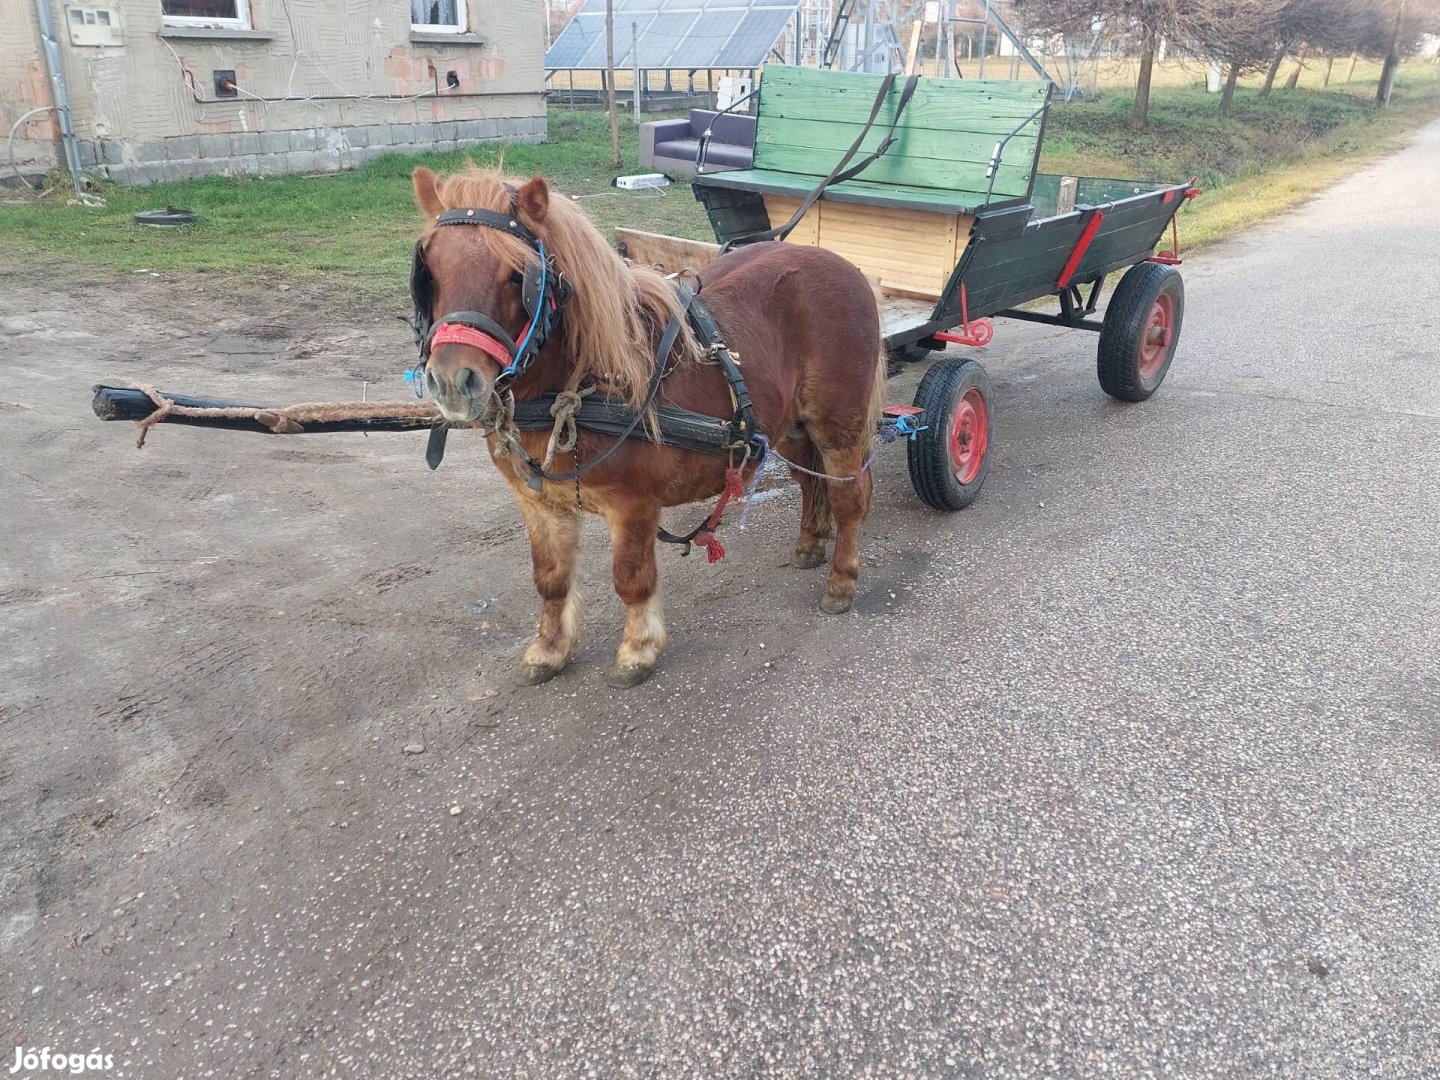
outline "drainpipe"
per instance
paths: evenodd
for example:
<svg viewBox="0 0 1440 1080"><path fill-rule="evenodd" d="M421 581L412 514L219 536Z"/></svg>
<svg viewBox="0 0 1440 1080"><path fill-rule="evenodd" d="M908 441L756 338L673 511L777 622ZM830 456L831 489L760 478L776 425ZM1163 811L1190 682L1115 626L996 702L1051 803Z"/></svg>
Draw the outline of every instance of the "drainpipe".
<svg viewBox="0 0 1440 1080"><path fill-rule="evenodd" d="M68 170L71 174L76 195L81 201L85 201L84 178L74 126L70 112L67 89L64 77L62 57L50 7L49 0L36 0L36 8L39 18L44 53L50 77L53 101L60 121L63 148Z"/></svg>

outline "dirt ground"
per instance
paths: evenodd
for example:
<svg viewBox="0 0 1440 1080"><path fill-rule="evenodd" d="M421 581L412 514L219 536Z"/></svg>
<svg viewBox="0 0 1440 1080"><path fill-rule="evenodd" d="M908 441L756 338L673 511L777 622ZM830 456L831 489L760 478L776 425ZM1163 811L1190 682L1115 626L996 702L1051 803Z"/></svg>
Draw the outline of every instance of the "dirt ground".
<svg viewBox="0 0 1440 1080"><path fill-rule="evenodd" d="M453 436L444 466L429 472L422 435L269 437L160 426L137 452L132 428L92 418L90 384L128 381L265 403L407 394L403 282L389 305L367 309L335 291L0 266L0 1043L115 1055L114 1077L787 1076L1434 1076L1437 1036L1440 785L1436 322L1432 188L1440 126L1284 220L1185 263L1189 305L1176 368L1152 402L1123 408L1096 388L1090 335L1010 324L985 352L999 412L994 464L982 499L959 516L926 512L909 489L902 449L881 458L855 611L839 618L817 612L824 572L787 567L799 499L779 488L715 566L661 552L671 644L656 678L628 693L604 686L622 622L601 528L585 526L585 636L572 670L539 689L513 686L513 667L537 615L519 516L476 440ZM1362 272L1333 303L1336 251ZM891 384L907 400L920 372Z"/></svg>

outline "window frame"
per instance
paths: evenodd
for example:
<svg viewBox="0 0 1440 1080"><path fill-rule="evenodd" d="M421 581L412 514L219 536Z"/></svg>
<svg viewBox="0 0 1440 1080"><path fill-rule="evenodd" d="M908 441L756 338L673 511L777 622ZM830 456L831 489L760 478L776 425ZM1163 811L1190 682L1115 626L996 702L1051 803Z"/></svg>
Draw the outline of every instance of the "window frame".
<svg viewBox="0 0 1440 1080"><path fill-rule="evenodd" d="M162 25L169 27L182 27L206 29L215 28L219 29L248 30L253 29L253 21L251 16L249 0L232 0L238 16L233 18L170 15L164 11L164 0L159 0L162 11Z"/></svg>
<svg viewBox="0 0 1440 1080"><path fill-rule="evenodd" d="M410 30L415 33L433 33L464 34L469 32L468 21L469 14L467 0L455 0L456 10L456 24L410 23Z"/></svg>

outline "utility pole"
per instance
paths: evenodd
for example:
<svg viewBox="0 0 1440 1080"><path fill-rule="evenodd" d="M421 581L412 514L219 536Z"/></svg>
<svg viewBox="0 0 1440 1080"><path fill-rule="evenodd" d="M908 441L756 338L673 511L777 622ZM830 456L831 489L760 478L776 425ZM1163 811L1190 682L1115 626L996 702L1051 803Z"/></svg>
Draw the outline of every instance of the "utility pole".
<svg viewBox="0 0 1440 1080"><path fill-rule="evenodd" d="M621 163L616 105L614 55L614 0L606 0L606 75L607 107L611 132L612 154L612 166L619 168Z"/></svg>
<svg viewBox="0 0 1440 1080"><path fill-rule="evenodd" d="M984 79L986 63L988 52L988 38L990 22L990 0L985 0L983 16L984 20L982 28L979 74L979 79Z"/></svg>
<svg viewBox="0 0 1440 1080"><path fill-rule="evenodd" d="M638 23L632 21L632 70L633 84L632 97L634 121L638 128L641 121L641 73L638 48Z"/></svg>

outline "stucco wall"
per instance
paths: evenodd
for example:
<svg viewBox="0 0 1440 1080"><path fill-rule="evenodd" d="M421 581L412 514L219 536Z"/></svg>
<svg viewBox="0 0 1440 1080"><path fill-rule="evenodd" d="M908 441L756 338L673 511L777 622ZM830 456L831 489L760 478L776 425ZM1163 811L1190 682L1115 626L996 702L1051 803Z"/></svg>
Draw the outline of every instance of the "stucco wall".
<svg viewBox="0 0 1440 1080"><path fill-rule="evenodd" d="M85 164L99 172L131 183L183 178L204 173L313 171L346 168L392 149L448 149L494 138L538 140L544 137L542 0L470 0L468 39L424 40L410 32L408 0L363 0L342 5L332 0L251 0L252 32L247 36L200 36L163 27L159 0L98 0L99 5L121 10L124 45L82 48L68 43L61 0L50 0L62 42L72 110ZM33 0L0 0L0 120L7 126L27 108L49 102ZM197 102L181 71L189 71L202 98L214 98L212 71L233 68L241 91L265 98L312 98L304 101L261 102L248 97L213 103ZM28 133L42 140L52 136L47 116ZM413 101L380 100L365 95L424 95ZM59 159L53 143L39 145L52 163ZM457 72L459 87L446 87L446 72Z"/></svg>

